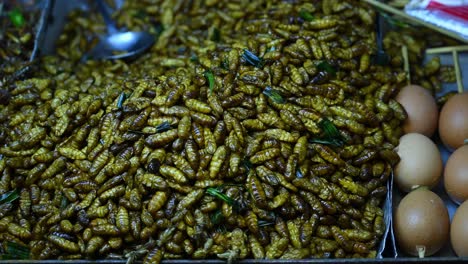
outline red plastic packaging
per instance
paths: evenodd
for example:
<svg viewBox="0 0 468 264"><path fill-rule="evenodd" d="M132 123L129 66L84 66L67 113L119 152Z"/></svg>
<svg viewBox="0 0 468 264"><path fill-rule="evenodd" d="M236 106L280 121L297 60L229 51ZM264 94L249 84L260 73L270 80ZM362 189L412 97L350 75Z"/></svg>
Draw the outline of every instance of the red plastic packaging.
<svg viewBox="0 0 468 264"><path fill-rule="evenodd" d="M468 0L412 0L405 6L405 12L410 15L432 24L453 32L459 35L468 41Z"/></svg>

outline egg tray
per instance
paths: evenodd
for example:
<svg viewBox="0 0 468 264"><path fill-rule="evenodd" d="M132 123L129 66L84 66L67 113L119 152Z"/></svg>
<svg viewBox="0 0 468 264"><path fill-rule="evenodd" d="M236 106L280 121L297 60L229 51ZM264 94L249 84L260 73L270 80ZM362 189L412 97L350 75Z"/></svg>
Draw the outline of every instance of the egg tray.
<svg viewBox="0 0 468 264"><path fill-rule="evenodd" d="M456 263L468 263L468 258L462 258L456 257L450 245L446 245L439 253L433 256L421 259L405 256L399 252L396 244L392 226L393 205L398 203L404 195L397 190L393 190L393 177L391 177L387 185L389 191L386 198L383 208L384 208L386 229L378 249L377 259L312 259L290 260L267 260L247 259L235 261L238 263L292 263L296 264L317 263L425 263L443 263L447 264ZM83 1L53 0L43 0L44 3L35 39L34 48L31 57L31 62L40 56L53 54L55 49L55 42L58 38L66 22L66 17L69 12L76 8L83 7ZM104 259L100 260L0 260L0 264L8 263L59 264L57 263L86 264L96 263L103 264L121 264L126 263L126 259ZM164 260L161 263L182 264L191 264L206 263L211 264L226 263L225 260L210 259L202 260L178 259ZM443 189L443 185L439 184L435 191L440 195L448 207L451 218L456 210L457 205L451 201ZM460 64L465 68L468 66L468 58L467 54L461 54ZM444 164L450 153L439 143L444 162ZM450 85L444 88L444 92L456 90L456 86ZM442 56L442 62L445 62L451 58ZM467 77L463 85L468 86L467 81ZM141 263L141 261L137 261L133 263Z"/></svg>

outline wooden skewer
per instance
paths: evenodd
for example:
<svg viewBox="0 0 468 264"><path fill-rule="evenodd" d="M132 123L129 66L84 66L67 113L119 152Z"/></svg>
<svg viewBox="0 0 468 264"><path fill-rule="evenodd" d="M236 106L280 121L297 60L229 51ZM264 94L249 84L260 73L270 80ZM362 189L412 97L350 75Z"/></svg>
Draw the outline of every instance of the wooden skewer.
<svg viewBox="0 0 468 264"><path fill-rule="evenodd" d="M461 74L461 68L460 66L458 53L468 51L468 45L463 45L461 46L452 46L444 47L432 48L425 50L426 54L437 54L448 53L452 53L452 56L456 78L458 91L459 93L463 93L464 90L463 85L463 80Z"/></svg>
<svg viewBox="0 0 468 264"><path fill-rule="evenodd" d="M459 63L458 51L454 50L452 53L454 64L455 71L457 83L458 92L462 94L464 90L462 80L461 71Z"/></svg>
<svg viewBox="0 0 468 264"><path fill-rule="evenodd" d="M442 47L432 48L426 49L426 54L435 54L446 53L450 53L454 51L461 52L468 51L468 45L463 45L461 46L454 46Z"/></svg>
<svg viewBox="0 0 468 264"><path fill-rule="evenodd" d="M459 93L463 93L464 90L463 85L463 80L461 74L461 68L460 66L458 53L468 51L468 45L464 45L460 46L455 46L441 47L426 49L426 54L437 54L448 53L452 53L452 57L454 65L455 74L457 83L457 88Z"/></svg>
<svg viewBox="0 0 468 264"><path fill-rule="evenodd" d="M414 23L416 23L424 26L431 29L439 32L453 38L461 41L468 44L468 40L455 33L436 26L427 22L421 20L413 17L400 10L387 5L376 0L363 0L373 6L400 17L401 17Z"/></svg>
<svg viewBox="0 0 468 264"><path fill-rule="evenodd" d="M388 4L391 6L399 8L403 8L405 5L409 3L409 0L392 0L394 1L390 1Z"/></svg>
<svg viewBox="0 0 468 264"><path fill-rule="evenodd" d="M411 83L411 78L410 67L408 55L408 49L406 45L403 45L401 49L402 49L402 53L404 64L404 70L406 73L407 80L407 84L410 85Z"/></svg>

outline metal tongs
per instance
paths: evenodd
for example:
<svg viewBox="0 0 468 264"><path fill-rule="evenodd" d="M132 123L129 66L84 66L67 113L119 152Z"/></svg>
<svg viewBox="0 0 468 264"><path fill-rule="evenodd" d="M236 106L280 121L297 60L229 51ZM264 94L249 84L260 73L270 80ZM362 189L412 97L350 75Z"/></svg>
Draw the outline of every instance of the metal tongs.
<svg viewBox="0 0 468 264"><path fill-rule="evenodd" d="M390 56L384 51L383 44L383 37L384 33L383 26L384 21L382 16L381 16L379 12L377 12L376 19L376 34L377 48L377 52L374 58L374 63L380 65L387 65L390 61Z"/></svg>

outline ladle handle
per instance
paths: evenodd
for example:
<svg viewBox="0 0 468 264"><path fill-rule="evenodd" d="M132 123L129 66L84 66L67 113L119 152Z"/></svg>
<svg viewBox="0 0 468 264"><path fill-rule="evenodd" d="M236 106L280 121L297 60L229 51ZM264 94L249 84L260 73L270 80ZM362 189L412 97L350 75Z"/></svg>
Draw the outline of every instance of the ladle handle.
<svg viewBox="0 0 468 264"><path fill-rule="evenodd" d="M107 6L105 5L103 0L95 0L96 4L99 11L103 17L105 24L106 24L108 33L111 34L118 32L117 26L116 25L114 21L112 20L111 15L108 10Z"/></svg>
<svg viewBox="0 0 468 264"><path fill-rule="evenodd" d="M376 19L376 31L377 47L379 51L382 51L383 49L383 36L382 17L379 12L377 12Z"/></svg>

